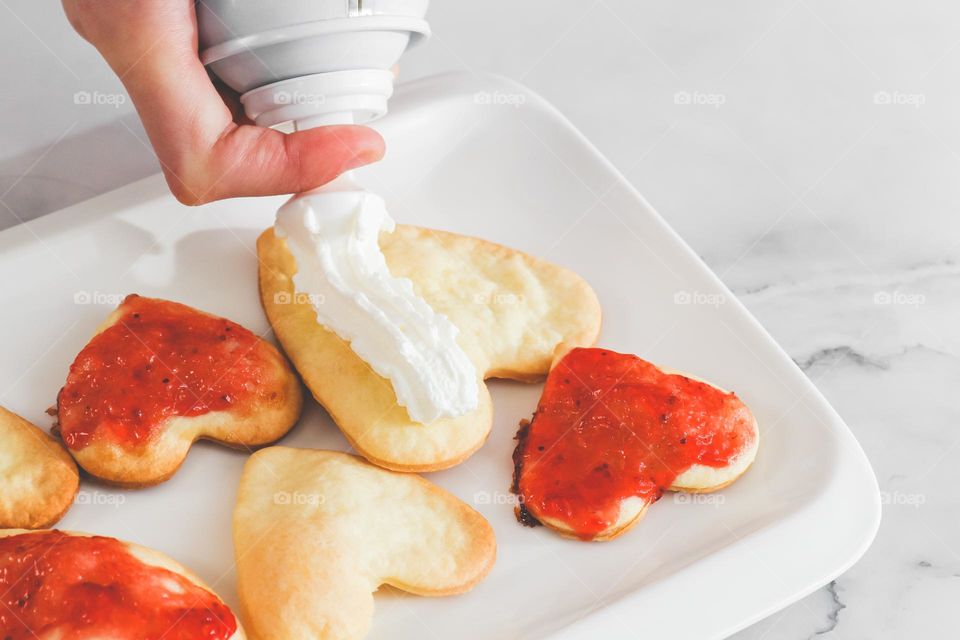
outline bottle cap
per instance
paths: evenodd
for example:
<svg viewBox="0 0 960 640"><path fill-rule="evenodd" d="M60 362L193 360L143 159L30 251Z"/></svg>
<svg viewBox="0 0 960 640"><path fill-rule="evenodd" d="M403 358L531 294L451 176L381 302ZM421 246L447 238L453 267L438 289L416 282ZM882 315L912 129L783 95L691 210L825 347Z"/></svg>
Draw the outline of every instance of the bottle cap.
<svg viewBox="0 0 960 640"><path fill-rule="evenodd" d="M387 113L387 102L393 91L392 69L407 47L428 37L431 29L424 18L429 0L291 0L283 3L227 0L207 0L197 5L202 62L225 83L240 94L247 116L261 126L273 126L292 121L298 130L331 124L366 123Z"/></svg>

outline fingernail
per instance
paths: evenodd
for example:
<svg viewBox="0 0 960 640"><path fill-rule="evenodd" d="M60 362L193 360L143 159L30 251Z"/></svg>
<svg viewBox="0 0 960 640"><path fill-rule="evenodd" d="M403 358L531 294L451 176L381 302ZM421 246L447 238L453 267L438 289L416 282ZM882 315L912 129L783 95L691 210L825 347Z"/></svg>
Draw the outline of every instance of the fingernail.
<svg viewBox="0 0 960 640"><path fill-rule="evenodd" d="M369 129L353 141L354 151L354 155L345 161L343 169L345 171L373 163L381 159L385 152L385 145L381 135Z"/></svg>
<svg viewBox="0 0 960 640"><path fill-rule="evenodd" d="M373 163L381 159L382 155L374 150L369 149L359 151L351 158L345 162L342 170L347 171Z"/></svg>

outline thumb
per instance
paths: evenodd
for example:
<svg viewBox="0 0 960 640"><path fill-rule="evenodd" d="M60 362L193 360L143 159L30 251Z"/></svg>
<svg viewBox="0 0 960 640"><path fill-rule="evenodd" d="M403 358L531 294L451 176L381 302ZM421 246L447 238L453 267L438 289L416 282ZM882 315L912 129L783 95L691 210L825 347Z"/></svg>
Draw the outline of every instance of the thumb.
<svg viewBox="0 0 960 640"><path fill-rule="evenodd" d="M380 135L368 127L348 125L322 127L289 134L251 125L233 126L214 143L207 154L198 158L186 172L164 169L172 191L183 203L196 205L224 198L283 194L303 192L326 184L344 172L379 160L384 155L384 142Z"/></svg>

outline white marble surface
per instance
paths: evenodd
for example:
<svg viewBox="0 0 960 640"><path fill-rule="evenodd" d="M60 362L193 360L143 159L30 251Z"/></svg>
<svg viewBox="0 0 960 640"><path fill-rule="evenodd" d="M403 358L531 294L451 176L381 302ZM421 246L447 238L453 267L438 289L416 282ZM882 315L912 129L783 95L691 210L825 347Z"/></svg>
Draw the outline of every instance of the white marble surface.
<svg viewBox="0 0 960 640"><path fill-rule="evenodd" d="M737 0L729 3L616 0L569 2L489 0L481 3L436 2L430 13L437 37L404 59L403 75L413 77L448 69L499 72L524 82L549 98L584 131L723 278L803 368L850 424L874 465L887 503L878 539L862 561L833 584L736 636L745 639L954 637L960 620L960 558L960 419L957 315L960 310L960 122L960 4L938 1ZM6 88L0 92L0 228L32 218L150 174L157 169L131 107L75 105L76 91L118 93L121 87L92 49L73 35L56 5L25 0L0 0L0 32Z"/></svg>

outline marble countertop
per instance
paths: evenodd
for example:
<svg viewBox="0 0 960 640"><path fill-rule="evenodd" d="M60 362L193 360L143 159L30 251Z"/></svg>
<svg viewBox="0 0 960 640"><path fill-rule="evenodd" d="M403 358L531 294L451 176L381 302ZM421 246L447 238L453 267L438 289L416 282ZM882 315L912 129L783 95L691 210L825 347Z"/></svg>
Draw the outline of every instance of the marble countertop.
<svg viewBox="0 0 960 640"><path fill-rule="evenodd" d="M601 0L578 3L490 1L482 3L434 3L430 14L436 37L404 58L403 75L410 78L449 69L499 72L531 86L560 108L609 157L748 306L847 420L874 465L885 502L880 534L864 558L832 584L735 636L740 639L952 637L958 627L960 587L960 404L960 336L956 321L960 307L960 112L960 4L925 0L908 4L892 1L744 0L731 4ZM24 0L0 0L0 33L8 86L0 95L0 228L24 222L159 170L123 88L91 48L74 35L56 6ZM97 93L121 97L99 105L82 98Z"/></svg>

